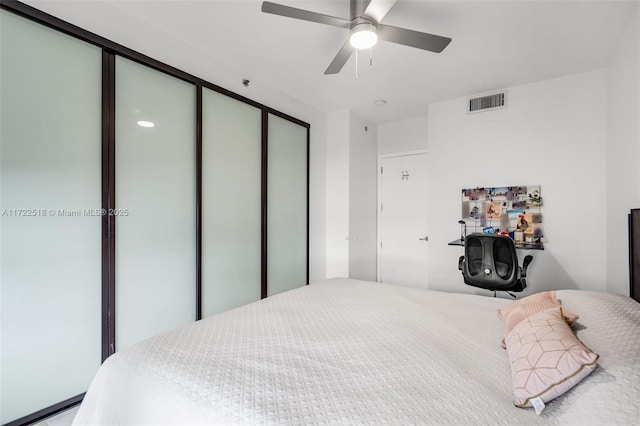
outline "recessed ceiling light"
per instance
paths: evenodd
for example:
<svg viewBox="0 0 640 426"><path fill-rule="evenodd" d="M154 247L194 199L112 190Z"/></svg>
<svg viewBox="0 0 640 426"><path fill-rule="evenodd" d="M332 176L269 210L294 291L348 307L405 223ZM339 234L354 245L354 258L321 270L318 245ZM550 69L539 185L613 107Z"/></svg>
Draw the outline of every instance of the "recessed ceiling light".
<svg viewBox="0 0 640 426"><path fill-rule="evenodd" d="M139 126L149 128L154 127L154 123L149 121L148 121L141 120L136 123L139 125Z"/></svg>
<svg viewBox="0 0 640 426"><path fill-rule="evenodd" d="M387 101L383 99L379 99L379 100L374 101L375 106L380 107L382 107L386 105L387 103Z"/></svg>

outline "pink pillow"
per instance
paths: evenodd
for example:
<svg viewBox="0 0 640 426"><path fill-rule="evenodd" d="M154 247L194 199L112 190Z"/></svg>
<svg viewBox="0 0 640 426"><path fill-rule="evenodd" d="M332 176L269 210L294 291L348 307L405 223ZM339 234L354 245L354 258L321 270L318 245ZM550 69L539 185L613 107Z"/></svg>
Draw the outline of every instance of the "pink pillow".
<svg viewBox="0 0 640 426"><path fill-rule="evenodd" d="M498 316L500 319L504 319L504 316L521 305L527 303L544 302L550 300L556 301L555 291L546 291L533 294L522 299L516 300L506 305L502 308L497 310Z"/></svg>
<svg viewBox="0 0 640 426"><path fill-rule="evenodd" d="M547 402L561 395L569 390L594 370L599 356L586 347L573 333L563 316L561 308L557 307L533 315L517 324L506 337L506 346L511 365L514 396L514 404L518 407L532 406L531 399L540 398L543 402Z"/></svg>
<svg viewBox="0 0 640 426"><path fill-rule="evenodd" d="M497 311L499 318L505 322L505 336L520 322L530 316L549 309L561 306L560 302L555 298L555 291L548 291L535 294L512 302ZM563 308L562 312L566 321L570 324L579 318L577 315ZM505 347L504 340L504 336L501 342L503 348Z"/></svg>

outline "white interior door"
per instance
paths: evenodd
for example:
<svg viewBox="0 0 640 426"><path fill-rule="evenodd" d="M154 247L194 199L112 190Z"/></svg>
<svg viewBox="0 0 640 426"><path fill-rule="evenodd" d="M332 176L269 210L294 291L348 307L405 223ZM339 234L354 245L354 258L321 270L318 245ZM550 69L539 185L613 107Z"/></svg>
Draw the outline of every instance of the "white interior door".
<svg viewBox="0 0 640 426"><path fill-rule="evenodd" d="M408 154L393 156L384 156L380 157L379 204L378 281L391 284L426 288L428 275L427 198L427 153Z"/></svg>

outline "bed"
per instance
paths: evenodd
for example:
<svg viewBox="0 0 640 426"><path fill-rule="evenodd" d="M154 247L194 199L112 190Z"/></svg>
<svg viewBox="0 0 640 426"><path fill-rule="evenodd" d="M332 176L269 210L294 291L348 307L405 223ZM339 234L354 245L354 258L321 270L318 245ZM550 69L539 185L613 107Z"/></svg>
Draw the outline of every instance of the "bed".
<svg viewBox="0 0 640 426"><path fill-rule="evenodd" d="M74 425L159 424L201 425L206 424L527 424L636 424L640 418L640 304L627 297L606 293L566 290L556 292L563 306L581 316L572 326L579 339L600 356L596 370L567 393L550 402L539 416L530 408L514 407L509 359L500 342L505 330L495 311L510 301L506 299L431 291L349 279L332 279L290 291L185 326L144 341L109 357L98 371L74 420Z"/></svg>

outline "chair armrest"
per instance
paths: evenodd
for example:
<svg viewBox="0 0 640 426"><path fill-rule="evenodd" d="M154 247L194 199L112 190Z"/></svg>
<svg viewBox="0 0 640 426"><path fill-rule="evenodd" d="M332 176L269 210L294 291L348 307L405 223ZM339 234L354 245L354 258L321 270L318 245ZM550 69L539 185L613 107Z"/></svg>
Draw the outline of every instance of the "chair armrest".
<svg viewBox="0 0 640 426"><path fill-rule="evenodd" d="M526 255L524 259L522 268L522 272L521 276L524 277L526 277L527 271L527 269L529 265L532 261L533 260L533 256L531 255Z"/></svg>
<svg viewBox="0 0 640 426"><path fill-rule="evenodd" d="M460 256L459 259L458 265L458 269L461 270L463 269L464 256Z"/></svg>

